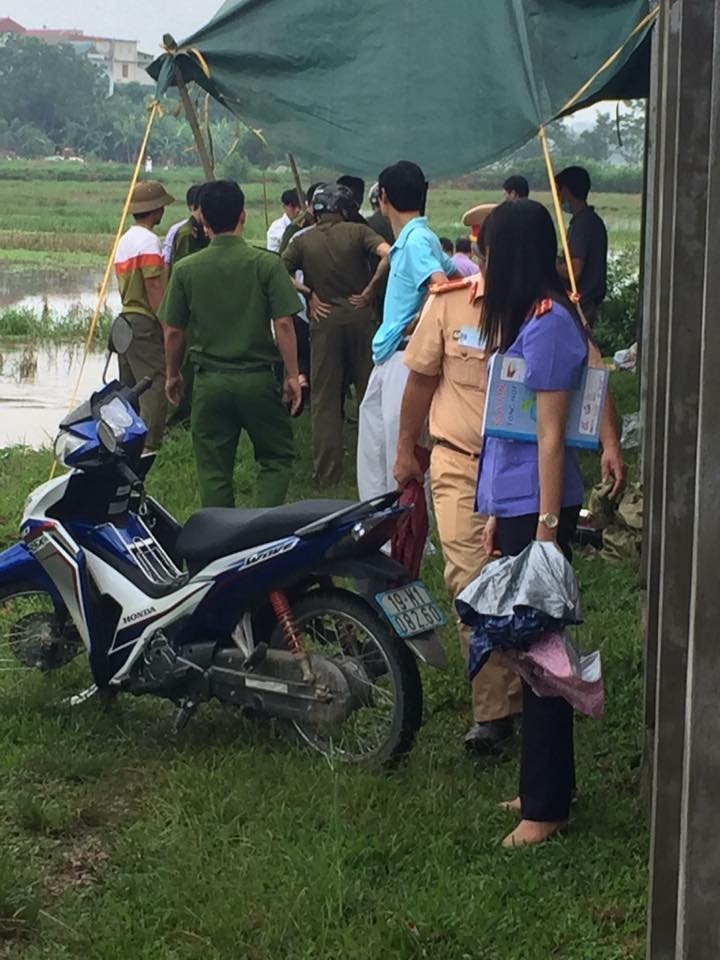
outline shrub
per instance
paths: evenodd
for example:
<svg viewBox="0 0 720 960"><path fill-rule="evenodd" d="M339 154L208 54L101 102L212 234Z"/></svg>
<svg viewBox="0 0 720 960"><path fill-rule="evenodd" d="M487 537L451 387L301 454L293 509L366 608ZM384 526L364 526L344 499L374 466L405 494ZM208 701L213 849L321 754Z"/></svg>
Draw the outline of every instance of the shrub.
<svg viewBox="0 0 720 960"><path fill-rule="evenodd" d="M617 351L628 347L636 341L638 336L639 296L639 273L638 252L637 248L629 248L617 254L611 255L608 264L608 283L606 299L601 308L594 327L594 335L604 356L611 356Z"/></svg>

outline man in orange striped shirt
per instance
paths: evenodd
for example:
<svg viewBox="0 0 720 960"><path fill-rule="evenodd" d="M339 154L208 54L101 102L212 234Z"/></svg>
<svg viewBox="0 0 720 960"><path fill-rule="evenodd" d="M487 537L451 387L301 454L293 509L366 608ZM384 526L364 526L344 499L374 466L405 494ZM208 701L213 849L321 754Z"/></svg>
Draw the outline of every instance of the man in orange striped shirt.
<svg viewBox="0 0 720 960"><path fill-rule="evenodd" d="M141 415L148 428L146 447L148 451L157 450L161 444L165 426L167 407L165 395L165 360L163 328L157 313L165 291L166 274L161 241L154 231L163 219L165 207L175 201L158 181L143 181L136 185L129 210L136 222L122 237L116 254L115 268L123 306L123 314L132 331L132 341L126 352L119 355L119 375L123 385L131 387L148 375L152 380L152 387L140 399Z"/></svg>

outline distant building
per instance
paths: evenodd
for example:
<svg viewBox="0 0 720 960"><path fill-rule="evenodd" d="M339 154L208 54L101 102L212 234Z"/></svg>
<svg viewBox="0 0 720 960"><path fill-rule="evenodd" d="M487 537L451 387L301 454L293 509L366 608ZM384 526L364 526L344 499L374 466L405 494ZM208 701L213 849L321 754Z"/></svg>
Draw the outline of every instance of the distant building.
<svg viewBox="0 0 720 960"><path fill-rule="evenodd" d="M154 82L146 72L146 67L154 60L151 55L138 51L137 41L91 36L85 35L83 31L75 29L64 30L50 29L33 30L26 28L9 18L0 18L0 36L11 34L33 37L53 45L68 45L73 47L78 55L84 56L98 65L109 78L111 91L116 84L133 83L152 85Z"/></svg>

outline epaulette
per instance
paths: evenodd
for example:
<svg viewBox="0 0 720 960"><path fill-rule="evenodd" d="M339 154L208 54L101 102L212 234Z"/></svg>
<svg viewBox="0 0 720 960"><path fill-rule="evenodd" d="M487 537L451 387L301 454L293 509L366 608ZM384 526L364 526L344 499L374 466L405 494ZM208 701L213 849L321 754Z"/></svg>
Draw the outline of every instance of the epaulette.
<svg viewBox="0 0 720 960"><path fill-rule="evenodd" d="M429 290L430 294L440 294L450 292L454 290L462 289L471 286L473 282L471 278L456 278L440 283L435 283L430 285Z"/></svg>
<svg viewBox="0 0 720 960"><path fill-rule="evenodd" d="M541 317L551 311L553 307L553 300L549 298L546 298L538 302L535 312L535 317Z"/></svg>

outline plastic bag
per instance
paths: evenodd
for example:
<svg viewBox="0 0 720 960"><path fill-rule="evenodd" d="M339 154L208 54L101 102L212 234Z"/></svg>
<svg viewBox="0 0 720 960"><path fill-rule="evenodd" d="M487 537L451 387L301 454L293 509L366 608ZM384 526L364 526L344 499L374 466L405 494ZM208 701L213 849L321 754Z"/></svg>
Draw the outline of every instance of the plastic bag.
<svg viewBox="0 0 720 960"><path fill-rule="evenodd" d="M463 622L472 625L476 622L478 615L501 616L512 616L518 607L530 607L566 624L580 622L581 616L578 586L572 567L558 548L552 543L533 541L520 555L501 558L486 565L477 578L461 591L456 601L458 614Z"/></svg>

